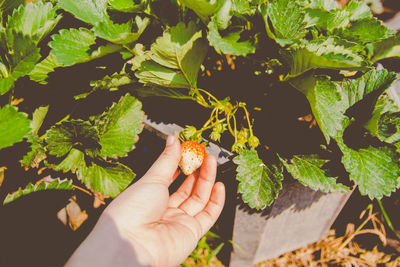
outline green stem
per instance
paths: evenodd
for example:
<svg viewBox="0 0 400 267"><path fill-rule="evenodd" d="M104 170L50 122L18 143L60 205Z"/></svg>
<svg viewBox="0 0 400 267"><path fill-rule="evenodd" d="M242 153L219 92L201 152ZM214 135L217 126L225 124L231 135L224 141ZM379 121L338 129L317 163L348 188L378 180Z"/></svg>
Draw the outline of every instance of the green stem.
<svg viewBox="0 0 400 267"><path fill-rule="evenodd" d="M12 86L9 93L9 98L8 103L10 106L14 98L15 89L15 85L12 85Z"/></svg>
<svg viewBox="0 0 400 267"><path fill-rule="evenodd" d="M209 96L210 97L216 102L220 104L220 101L215 97L207 91L199 88L197 88L197 90L202 92Z"/></svg>
<svg viewBox="0 0 400 267"><path fill-rule="evenodd" d="M250 136L253 136L252 126L250 122L249 115L249 113L246 107L245 106L245 103L243 103L244 105L241 105L241 106L243 109L246 115L246 118L248 123L250 134Z"/></svg>
<svg viewBox="0 0 400 267"><path fill-rule="evenodd" d="M377 201L379 205L383 215L385 219L387 224L389 227L399 240L400 240L400 236L396 231L394 228L390 219L384 208L382 203L381 200L377 199Z"/></svg>

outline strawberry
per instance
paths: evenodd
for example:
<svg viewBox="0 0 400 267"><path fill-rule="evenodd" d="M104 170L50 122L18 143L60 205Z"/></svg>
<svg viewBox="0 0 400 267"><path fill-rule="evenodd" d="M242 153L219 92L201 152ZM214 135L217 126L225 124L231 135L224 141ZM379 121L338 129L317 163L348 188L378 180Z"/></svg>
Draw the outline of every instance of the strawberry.
<svg viewBox="0 0 400 267"><path fill-rule="evenodd" d="M179 164L179 165L181 169L185 175L189 175L191 174L202 165L204 159L206 154L205 149L202 145L195 141L187 141L181 144L181 146L182 153L181 154L181 158Z"/></svg>

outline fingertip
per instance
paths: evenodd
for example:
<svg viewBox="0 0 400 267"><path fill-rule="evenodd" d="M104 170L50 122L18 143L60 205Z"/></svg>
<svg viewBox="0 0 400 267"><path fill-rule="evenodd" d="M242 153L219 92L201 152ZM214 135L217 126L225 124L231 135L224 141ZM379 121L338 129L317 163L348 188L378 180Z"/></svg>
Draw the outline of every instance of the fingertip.
<svg viewBox="0 0 400 267"><path fill-rule="evenodd" d="M215 156L208 154L207 154L203 163L203 165L207 166L207 168L215 168L216 170L217 166L217 161L215 157Z"/></svg>
<svg viewBox="0 0 400 267"><path fill-rule="evenodd" d="M170 147L175 146L179 143L179 141L176 136L172 135L168 135L166 141L166 148Z"/></svg>

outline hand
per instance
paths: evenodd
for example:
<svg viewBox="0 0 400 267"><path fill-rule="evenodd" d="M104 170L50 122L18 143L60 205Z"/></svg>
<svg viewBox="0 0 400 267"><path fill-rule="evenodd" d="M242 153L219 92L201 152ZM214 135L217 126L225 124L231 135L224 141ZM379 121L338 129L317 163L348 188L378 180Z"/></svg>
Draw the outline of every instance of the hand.
<svg viewBox="0 0 400 267"><path fill-rule="evenodd" d="M189 175L179 189L173 195L169 195L168 187L179 174L178 167L181 153L180 144L176 137L169 136L165 150L149 170L141 179L118 196L104 211L94 229L68 261L67 266L176 266L182 263L190 254L195 247L199 239L213 226L220 214L225 200L225 189L222 183L215 183L217 163L213 156L207 155L199 172Z"/></svg>

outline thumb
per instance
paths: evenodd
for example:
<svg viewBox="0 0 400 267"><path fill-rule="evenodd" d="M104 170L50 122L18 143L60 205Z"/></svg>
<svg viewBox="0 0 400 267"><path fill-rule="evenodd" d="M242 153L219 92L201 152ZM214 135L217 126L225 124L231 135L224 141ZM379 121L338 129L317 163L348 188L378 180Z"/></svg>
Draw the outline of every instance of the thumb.
<svg viewBox="0 0 400 267"><path fill-rule="evenodd" d="M181 151L180 144L179 140L174 136L170 135L167 139L165 148L163 152L155 162L152 166L142 178L141 181L148 183L160 183L164 184L168 186L172 183L174 175L178 167L181 155Z"/></svg>

